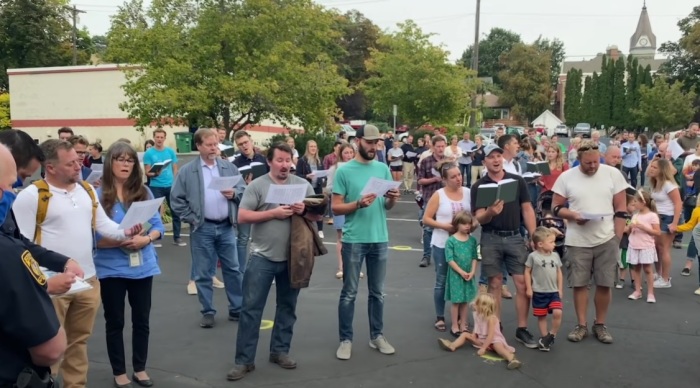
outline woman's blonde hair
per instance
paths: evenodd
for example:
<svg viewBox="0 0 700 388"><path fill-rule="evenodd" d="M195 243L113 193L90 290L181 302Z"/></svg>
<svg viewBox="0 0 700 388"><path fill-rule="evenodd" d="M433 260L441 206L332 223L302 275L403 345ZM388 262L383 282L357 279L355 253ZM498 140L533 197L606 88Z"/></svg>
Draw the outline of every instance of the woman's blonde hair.
<svg viewBox="0 0 700 388"><path fill-rule="evenodd" d="M316 166L321 166L321 161L319 157L319 155L318 144L313 140L308 140L306 144L306 147L304 156L307 161L307 162L312 163L310 162L315 161ZM311 155L309 152L309 147L312 143L317 146L316 153L315 155Z"/></svg>
<svg viewBox="0 0 700 388"><path fill-rule="evenodd" d="M495 314L496 308L496 303L494 298L491 294L487 293L479 294L473 303L476 313L483 319L487 319Z"/></svg>
<svg viewBox="0 0 700 388"><path fill-rule="evenodd" d="M673 172L673 167L670 161L663 159L655 159L650 163L656 163L661 177L650 177L650 183L653 191L661 191L663 187L666 182L670 182L675 185L676 184Z"/></svg>
<svg viewBox="0 0 700 388"><path fill-rule="evenodd" d="M546 152L552 149L557 153L556 164L556 169L561 170L563 170L564 162L564 157L562 153L560 148L556 145L549 145L546 150ZM549 160L546 161L549 162Z"/></svg>
<svg viewBox="0 0 700 388"><path fill-rule="evenodd" d="M644 190L644 189L640 188L635 194L634 197L637 201L648 207L651 211L656 213L657 211L654 200L653 199L650 192Z"/></svg>

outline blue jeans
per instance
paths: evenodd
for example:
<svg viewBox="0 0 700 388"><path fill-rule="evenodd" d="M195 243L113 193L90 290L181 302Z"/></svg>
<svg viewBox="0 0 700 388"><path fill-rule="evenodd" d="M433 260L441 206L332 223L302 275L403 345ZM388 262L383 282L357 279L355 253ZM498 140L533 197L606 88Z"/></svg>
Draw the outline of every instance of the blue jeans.
<svg viewBox="0 0 700 388"><path fill-rule="evenodd" d="M192 231L190 237L191 254L193 259L194 275L199 301L202 306L201 314L216 314L213 304L213 297L212 278L216 275L217 261L220 261L225 289L229 303L229 313L239 313L242 305L242 274L239 269L237 256L235 232L231 224L227 222L219 224L205 221L202 225Z"/></svg>
<svg viewBox="0 0 700 388"><path fill-rule="evenodd" d="M383 290L386 273L386 266L388 251L388 243L353 243L343 242L341 252L343 264L343 286L340 296L338 308L339 330L340 341L348 340L353 341L353 320L360 273L363 261L366 260L367 280L369 293L368 300L368 310L370 329L370 338L375 339L383 333L383 317L384 297Z"/></svg>
<svg viewBox="0 0 700 388"><path fill-rule="evenodd" d="M623 165L622 170L624 176L627 177L629 176L630 184L632 187L637 188L637 179L639 171L639 167L637 166L631 168L629 167L624 167Z"/></svg>
<svg viewBox="0 0 700 388"><path fill-rule="evenodd" d="M432 251L431 246L431 241L433 232L433 228L423 224L422 221L424 215L425 209L430 198L424 198L425 204L424 208L419 210L419 221L422 228L423 234L423 258L430 260Z"/></svg>
<svg viewBox="0 0 700 388"><path fill-rule="evenodd" d="M290 287L288 262L274 262L253 253L250 258L243 283L243 306L238 327L235 360L236 365L251 365L255 363L256 351L259 338L262 316L273 279L276 283L276 309L271 337L270 348L270 354L289 354L294 325L296 321L296 309L299 291Z"/></svg>
<svg viewBox="0 0 700 388"><path fill-rule="evenodd" d="M687 248L686 258L692 259L698 256L698 252L697 247L695 243L695 239L691 238ZM692 216L692 212L695 207L683 205L683 216L684 220L690 220Z"/></svg>
<svg viewBox="0 0 700 388"><path fill-rule="evenodd" d="M238 223L236 228L237 236L237 255L240 271L243 274L245 274L247 264L248 256L248 245L250 238L251 224L242 224Z"/></svg>
<svg viewBox="0 0 700 388"><path fill-rule="evenodd" d="M432 256L434 260L436 276L436 279L434 289L434 302L436 317L444 317L445 305L445 291L446 277L448 269L448 265L446 262L445 249L433 246L432 249Z"/></svg>
<svg viewBox="0 0 700 388"><path fill-rule="evenodd" d="M173 235L175 241L179 240L181 235L181 221L179 215L172 211L171 203L170 201L171 187L157 187L149 186L154 198L158 198L165 197L165 200L168 206L171 210L172 221Z"/></svg>
<svg viewBox="0 0 700 388"><path fill-rule="evenodd" d="M471 187L471 182L472 178L471 171L471 164L463 164L459 164L461 174L463 178L463 184L467 187Z"/></svg>

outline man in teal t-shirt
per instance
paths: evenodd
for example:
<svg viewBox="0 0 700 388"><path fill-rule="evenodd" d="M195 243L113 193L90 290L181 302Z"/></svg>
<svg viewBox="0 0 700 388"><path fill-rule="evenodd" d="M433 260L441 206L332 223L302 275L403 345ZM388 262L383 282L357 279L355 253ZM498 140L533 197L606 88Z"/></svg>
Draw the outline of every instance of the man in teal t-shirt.
<svg viewBox="0 0 700 388"><path fill-rule="evenodd" d="M376 146L381 137L378 129L372 125L365 125L356 132L357 151L355 159L338 168L334 179L332 205L334 215L345 215L341 253L343 264L343 286L340 296L338 313L340 344L336 355L338 359L348 360L351 356L353 333L353 321L355 302L363 259L366 263L369 294L370 347L384 354L393 354L395 350L383 335L383 289L386 272L388 237L386 211L393 207L400 195L398 189L391 190L383 197L379 198L374 194L360 195L369 179L373 177L389 181L393 180L387 164L374 161L377 150Z"/></svg>

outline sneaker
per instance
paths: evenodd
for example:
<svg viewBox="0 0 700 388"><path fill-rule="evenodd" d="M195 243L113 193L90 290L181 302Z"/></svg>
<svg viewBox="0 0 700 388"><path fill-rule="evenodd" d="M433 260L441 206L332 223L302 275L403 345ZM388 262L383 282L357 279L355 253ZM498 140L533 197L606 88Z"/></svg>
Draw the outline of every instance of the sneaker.
<svg viewBox="0 0 700 388"><path fill-rule="evenodd" d="M636 291L634 292L628 296L628 299L631 300L637 300L642 298L641 292L636 292Z"/></svg>
<svg viewBox="0 0 700 388"><path fill-rule="evenodd" d="M360 279L364 278L364 276L365 276L363 272L360 272L360 277L359 275Z"/></svg>
<svg viewBox="0 0 700 388"><path fill-rule="evenodd" d="M676 249L681 249L682 247L681 242L675 241L673 243L673 248Z"/></svg>
<svg viewBox="0 0 700 388"><path fill-rule="evenodd" d="M700 295L700 288L699 288L693 293L696 295Z"/></svg>
<svg viewBox="0 0 700 388"><path fill-rule="evenodd" d="M369 346L373 349L377 349L381 354L391 355L395 353L395 350L393 346L391 346L383 335L379 335L379 336L369 342Z"/></svg>
<svg viewBox="0 0 700 388"><path fill-rule="evenodd" d="M187 294L190 295L197 295L197 291L195 282L194 281L190 281L187 286Z"/></svg>
<svg viewBox="0 0 700 388"><path fill-rule="evenodd" d="M584 338L588 336L588 333L587 326L583 325L576 325L574 329L569 333L567 339L572 342L579 342L583 340Z"/></svg>
<svg viewBox="0 0 700 388"><path fill-rule="evenodd" d="M202 317L200 324L200 327L205 328L212 328L216 325L215 324L214 314L204 314Z"/></svg>
<svg viewBox="0 0 700 388"><path fill-rule="evenodd" d="M622 279L620 279L617 283L616 281L615 288L618 289L623 289L625 284L625 281Z"/></svg>
<svg viewBox="0 0 700 388"><path fill-rule="evenodd" d="M478 289L479 294L484 294L488 293L488 286L485 284L480 284L479 287L479 291Z"/></svg>
<svg viewBox="0 0 700 388"><path fill-rule="evenodd" d="M512 299L513 297L506 284L502 285L502 289L501 294L502 292L502 298L507 299Z"/></svg>
<svg viewBox="0 0 700 388"><path fill-rule="evenodd" d="M187 246L187 243L179 239L175 239L177 240L174 240L173 244L180 247L184 247Z"/></svg>
<svg viewBox="0 0 700 388"><path fill-rule="evenodd" d="M658 273L654 273L654 278L653 276L654 281L657 281L660 277Z"/></svg>
<svg viewBox="0 0 700 388"><path fill-rule="evenodd" d="M529 331L525 328L518 328L516 331L516 340L528 348L533 349L537 348L538 346L537 342Z"/></svg>
<svg viewBox="0 0 700 388"><path fill-rule="evenodd" d="M647 303L656 303L656 300L654 295L648 295L647 298Z"/></svg>
<svg viewBox="0 0 700 388"><path fill-rule="evenodd" d="M518 360L515 358L512 359L512 360L508 362L507 367L508 371L509 370L519 369L522 365L522 363Z"/></svg>
<svg viewBox="0 0 700 388"><path fill-rule="evenodd" d="M324 235L323 231L319 231L318 234L318 235L320 239L324 239Z"/></svg>
<svg viewBox="0 0 700 388"><path fill-rule="evenodd" d="M594 335L601 343L608 344L613 344L613 338L604 324L594 323L592 330Z"/></svg>
<svg viewBox="0 0 700 388"><path fill-rule="evenodd" d="M430 258L426 257L423 257L420 262L419 265L419 267L424 268L429 266L430 264Z"/></svg>
<svg viewBox="0 0 700 388"><path fill-rule="evenodd" d="M658 289L663 288L670 288L672 287L671 282L671 278L668 279L670 280L664 280L664 279L660 277L660 278L654 281L653 287Z"/></svg>
<svg viewBox="0 0 700 388"><path fill-rule="evenodd" d="M222 289L225 288L225 284L215 276L215 277L212 278L212 284L214 288Z"/></svg>
<svg viewBox="0 0 700 388"><path fill-rule="evenodd" d="M681 275L684 276L690 276L691 272L690 268L683 268L681 272Z"/></svg>
<svg viewBox="0 0 700 388"><path fill-rule="evenodd" d="M335 274L335 277L338 279L342 279L343 277L343 272L344 271L340 270Z"/></svg>
<svg viewBox="0 0 700 388"><path fill-rule="evenodd" d="M347 360L351 358L352 346L352 342L349 340L345 340L340 342L340 345L336 353L336 357L341 360Z"/></svg>
<svg viewBox="0 0 700 388"><path fill-rule="evenodd" d="M548 352L550 350L555 338L553 334L550 333L545 336L540 338L538 342L538 346L539 350Z"/></svg>

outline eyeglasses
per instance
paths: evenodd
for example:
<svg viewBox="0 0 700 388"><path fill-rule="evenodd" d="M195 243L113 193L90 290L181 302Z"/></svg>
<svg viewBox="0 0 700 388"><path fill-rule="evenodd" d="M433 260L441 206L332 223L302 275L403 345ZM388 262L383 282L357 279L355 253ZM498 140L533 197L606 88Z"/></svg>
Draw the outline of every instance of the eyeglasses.
<svg viewBox="0 0 700 388"><path fill-rule="evenodd" d="M112 159L122 164L127 164L132 165L130 164L135 164L135 160L134 159L120 158Z"/></svg>

